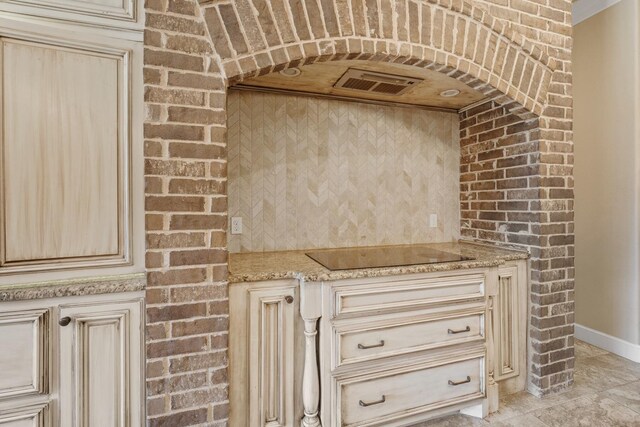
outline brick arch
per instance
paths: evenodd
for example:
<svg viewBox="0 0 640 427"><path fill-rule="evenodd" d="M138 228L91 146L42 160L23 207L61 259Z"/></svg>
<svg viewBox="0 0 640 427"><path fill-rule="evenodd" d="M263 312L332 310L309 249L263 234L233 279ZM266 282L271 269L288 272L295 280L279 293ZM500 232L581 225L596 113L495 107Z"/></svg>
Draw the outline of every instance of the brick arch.
<svg viewBox="0 0 640 427"><path fill-rule="evenodd" d="M323 0L319 3L306 1L292 2L287 6L282 2L262 2L262 8L250 8L244 0L227 4L204 4L203 13L220 67L230 86L246 78L269 73L293 66L321 61L345 59L363 59L401 63L437 70L453 77L492 97L504 94L538 116L545 110L548 89L556 64L540 49L501 21L491 17L480 8L465 0L410 0L406 2L381 2L390 10L378 10L377 3L371 3L376 8L365 9L362 2Z"/></svg>
<svg viewBox="0 0 640 427"><path fill-rule="evenodd" d="M227 373L228 311L226 100L228 86L244 78L310 62L337 59L363 59L395 62L430 68L451 76L486 94L492 100L460 114L461 143L461 233L468 239L519 245L530 251L529 390L539 396L568 387L573 382L573 162L571 78L571 0L379 0L146 0L144 72L146 113L144 129L145 142L147 309L147 413L149 426L226 425L229 410ZM451 28L465 30L454 34L452 43L430 37ZM332 25L321 18L319 28L317 17L325 14L325 7L336 17ZM486 40L480 50L474 45L470 41ZM293 14L291 6L302 8L302 14ZM367 5L380 5L380 10L367 10ZM306 7L316 7L316 13L308 14ZM427 16L431 27L420 26ZM369 35L372 24L378 33Z"/></svg>

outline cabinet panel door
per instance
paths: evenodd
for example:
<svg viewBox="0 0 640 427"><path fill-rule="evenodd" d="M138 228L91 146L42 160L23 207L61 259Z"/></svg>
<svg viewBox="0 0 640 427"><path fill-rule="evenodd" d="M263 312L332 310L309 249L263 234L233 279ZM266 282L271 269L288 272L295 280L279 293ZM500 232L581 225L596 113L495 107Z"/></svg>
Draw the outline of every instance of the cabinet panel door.
<svg viewBox="0 0 640 427"><path fill-rule="evenodd" d="M0 44L2 51L2 121L0 169L2 190L0 266L6 272L73 266L129 264L129 203L128 198L129 170L129 83L129 51L114 51L88 46L80 48L2 38Z"/></svg>
<svg viewBox="0 0 640 427"><path fill-rule="evenodd" d="M143 0L3 0L0 4L0 11L10 12L23 15L38 16L75 23L94 25L105 27L124 28L141 30L143 26Z"/></svg>
<svg viewBox="0 0 640 427"><path fill-rule="evenodd" d="M141 385L142 304L140 300L99 305L60 306L60 318L70 317L71 322L60 329L60 415L61 425L80 427L96 426L105 427L126 427L139 425L141 414L140 408L143 403L140 395Z"/></svg>
<svg viewBox="0 0 640 427"><path fill-rule="evenodd" d="M0 355L0 365L2 369L2 375L0 375L0 398L7 397L15 397L46 392L48 383L48 341L49 337L48 328L48 309L35 309L0 313Z"/></svg>
<svg viewBox="0 0 640 427"><path fill-rule="evenodd" d="M498 381L519 376L524 367L524 358L526 354L526 313L527 295L525 288L526 279L523 275L524 263L501 267L498 273L498 290L495 302L494 311L495 363L494 379Z"/></svg>
<svg viewBox="0 0 640 427"><path fill-rule="evenodd" d="M44 403L23 407L13 408L0 414L0 427L48 427L51 425L49 415L48 404Z"/></svg>
<svg viewBox="0 0 640 427"><path fill-rule="evenodd" d="M249 380L250 386L249 407L251 412L249 425L253 427L275 427L294 426L293 408L294 360L294 335L295 313L294 304L287 301L288 297L294 297L294 289L290 288L249 290Z"/></svg>
<svg viewBox="0 0 640 427"><path fill-rule="evenodd" d="M11 408L10 410L4 411L0 414L0 427L48 427L51 425L51 421L49 417L49 403L41 403L22 407Z"/></svg>

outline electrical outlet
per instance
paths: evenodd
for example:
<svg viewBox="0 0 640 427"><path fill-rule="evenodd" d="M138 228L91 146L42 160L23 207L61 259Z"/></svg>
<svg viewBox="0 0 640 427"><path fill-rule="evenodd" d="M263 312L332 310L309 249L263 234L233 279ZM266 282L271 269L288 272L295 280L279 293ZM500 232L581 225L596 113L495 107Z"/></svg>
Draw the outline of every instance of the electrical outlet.
<svg viewBox="0 0 640 427"><path fill-rule="evenodd" d="M232 217L231 220L231 234L233 235L242 234L242 226L243 228L242 221L242 217Z"/></svg>
<svg viewBox="0 0 640 427"><path fill-rule="evenodd" d="M429 227L432 228L437 228L438 226L438 221L437 214L430 214L429 219Z"/></svg>

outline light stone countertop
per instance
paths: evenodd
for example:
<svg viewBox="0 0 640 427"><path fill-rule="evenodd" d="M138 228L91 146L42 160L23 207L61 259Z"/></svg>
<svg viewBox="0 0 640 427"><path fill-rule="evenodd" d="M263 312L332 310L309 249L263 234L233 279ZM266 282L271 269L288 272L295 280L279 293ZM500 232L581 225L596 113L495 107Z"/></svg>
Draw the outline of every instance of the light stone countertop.
<svg viewBox="0 0 640 427"><path fill-rule="evenodd" d="M96 277L51 281L20 284L0 285L0 302L41 299L58 297L91 295L126 292L131 292L144 290L146 286L146 274L143 273L123 275Z"/></svg>
<svg viewBox="0 0 640 427"><path fill-rule="evenodd" d="M330 271L304 254L312 250L242 253L229 254L229 283L249 282L292 278L307 281L325 281L368 277L457 270L497 266L512 260L527 259L530 255L525 251L495 246L460 241L459 242L419 245L475 259L469 260L443 263L346 270L340 270ZM395 246L384 246L389 249Z"/></svg>

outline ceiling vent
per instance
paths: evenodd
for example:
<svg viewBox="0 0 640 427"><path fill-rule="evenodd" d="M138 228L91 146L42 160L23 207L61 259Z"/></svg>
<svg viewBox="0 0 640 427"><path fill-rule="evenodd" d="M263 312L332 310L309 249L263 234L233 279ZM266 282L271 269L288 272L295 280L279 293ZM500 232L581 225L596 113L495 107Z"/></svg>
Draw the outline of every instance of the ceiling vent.
<svg viewBox="0 0 640 427"><path fill-rule="evenodd" d="M348 69L345 73L334 85L335 88L340 88L387 95L399 95L405 92L418 83L422 82L422 79L364 70L352 69Z"/></svg>

